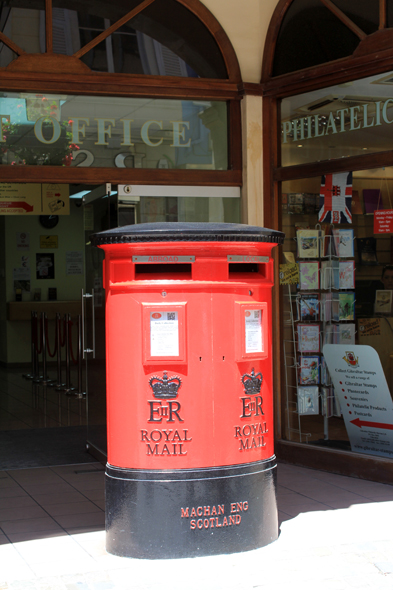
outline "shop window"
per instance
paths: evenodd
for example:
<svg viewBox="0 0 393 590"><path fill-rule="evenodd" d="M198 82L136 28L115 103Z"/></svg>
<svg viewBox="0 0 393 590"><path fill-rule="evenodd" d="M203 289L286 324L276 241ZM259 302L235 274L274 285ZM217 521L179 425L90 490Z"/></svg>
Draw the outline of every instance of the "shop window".
<svg viewBox="0 0 393 590"><path fill-rule="evenodd" d="M282 200L282 230L286 235L281 262L281 292L283 303L283 325L284 405L283 410L284 440L390 457L392 450L391 423L393 382L393 258L392 239L393 225L388 226L393 207L393 168L381 168L371 170L327 175L284 182ZM338 360L349 367L348 374L324 354L326 344L345 345L345 350ZM368 346L376 352L375 363L371 370L361 363L351 368L359 344L369 358ZM337 217L332 213L338 202L332 208L332 187L348 197L342 198ZM345 376L339 388L334 381L338 371ZM375 224L379 213L383 213L384 222L378 228Z"/></svg>
<svg viewBox="0 0 393 590"><path fill-rule="evenodd" d="M393 120L393 102L392 98L393 72L388 72L366 78L290 97L282 100L281 107L282 122L281 127L281 160L283 166L295 165L361 155L373 152L383 152L391 149L390 137Z"/></svg>
<svg viewBox="0 0 393 590"><path fill-rule="evenodd" d="M0 165L10 165L124 168L228 170L228 146L227 103L223 101L203 101L118 97L109 99L102 97L68 95L3 92L0 98Z"/></svg>
<svg viewBox="0 0 393 590"><path fill-rule="evenodd" d="M393 119L391 57L393 30L393 1L309 0L279 0L268 32L262 75L272 158L265 168L266 177L274 187L270 200L265 199L265 214L270 226L283 230L286 238L280 261L280 338L281 356L276 368L280 373L280 418L277 422L278 454L303 465L318 466L346 474L385 479L383 475L371 476L367 455L385 458L393 457L392 413L393 409L393 314L392 309L393 287L393 205L391 201L393 178L390 138ZM339 453L318 453L321 447L349 452ZM275 124L277 111L280 121Z"/></svg>
<svg viewBox="0 0 393 590"><path fill-rule="evenodd" d="M93 71L102 72L169 76L212 78L227 79L228 75L224 60L216 40L199 18L176 0L155 0L146 4L140 0L127 0L122 2L84 3L77 0L54 0L50 4L53 20L47 20L44 1L12 0L0 3L0 31L11 43L3 37L0 47L0 67L7 66L22 53L53 53L78 57ZM132 11L136 12L134 17L125 17ZM104 32L115 25L110 35ZM99 43L94 44L100 35Z"/></svg>

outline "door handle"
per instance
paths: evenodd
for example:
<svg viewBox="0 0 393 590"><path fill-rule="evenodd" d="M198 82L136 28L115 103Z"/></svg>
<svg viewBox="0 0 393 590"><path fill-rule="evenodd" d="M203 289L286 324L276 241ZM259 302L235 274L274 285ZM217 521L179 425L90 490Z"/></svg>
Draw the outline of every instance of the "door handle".
<svg viewBox="0 0 393 590"><path fill-rule="evenodd" d="M92 289L92 293L84 293L84 290L82 288L82 312L81 316L82 330L82 347L83 359L85 359L87 353L92 353L92 357L95 358L95 310L94 293L94 289ZM85 299L91 299L92 305L92 348L86 348L85 345L86 338L85 323Z"/></svg>

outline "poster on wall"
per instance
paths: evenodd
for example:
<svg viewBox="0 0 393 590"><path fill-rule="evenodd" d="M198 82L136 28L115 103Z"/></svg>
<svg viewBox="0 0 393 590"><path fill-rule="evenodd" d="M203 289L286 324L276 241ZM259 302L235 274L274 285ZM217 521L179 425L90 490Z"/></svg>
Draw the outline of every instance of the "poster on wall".
<svg viewBox="0 0 393 590"><path fill-rule="evenodd" d="M27 232L17 232L16 237L16 246L17 250L29 250L30 246L30 234Z"/></svg>
<svg viewBox="0 0 393 590"><path fill-rule="evenodd" d="M30 292L31 288L31 283L30 281L31 277L31 273L29 264L29 260L27 256L21 256L21 263L20 267L13 268L13 274L14 290L16 293L19 289L20 292Z"/></svg>
<svg viewBox="0 0 393 590"><path fill-rule="evenodd" d="M326 344L322 349L334 387L335 393L338 396L352 451L356 452L393 458L393 403L378 354L372 347L365 345L354 345Z"/></svg>
<svg viewBox="0 0 393 590"><path fill-rule="evenodd" d="M36 279L55 279L54 253L47 253L45 254L36 254Z"/></svg>
<svg viewBox="0 0 393 590"><path fill-rule="evenodd" d="M83 275L83 251L66 251L66 275Z"/></svg>
<svg viewBox="0 0 393 590"><path fill-rule="evenodd" d="M40 249L57 249L58 247L58 235L41 235L40 238Z"/></svg>
<svg viewBox="0 0 393 590"><path fill-rule="evenodd" d="M54 183L52 184L42 184L42 213L45 215L70 215L69 194L69 184L58 184Z"/></svg>

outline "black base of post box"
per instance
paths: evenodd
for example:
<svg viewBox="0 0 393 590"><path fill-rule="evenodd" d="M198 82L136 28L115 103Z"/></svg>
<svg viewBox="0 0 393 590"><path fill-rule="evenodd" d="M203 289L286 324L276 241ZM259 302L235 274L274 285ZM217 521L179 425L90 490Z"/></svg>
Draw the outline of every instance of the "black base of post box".
<svg viewBox="0 0 393 590"><path fill-rule="evenodd" d="M276 460L273 456L270 460L227 467L179 470L140 470L124 469L107 465L106 470L106 547L108 552L119 556L152 559L183 558L241 552L264 547L278 538L278 520L276 496Z"/></svg>

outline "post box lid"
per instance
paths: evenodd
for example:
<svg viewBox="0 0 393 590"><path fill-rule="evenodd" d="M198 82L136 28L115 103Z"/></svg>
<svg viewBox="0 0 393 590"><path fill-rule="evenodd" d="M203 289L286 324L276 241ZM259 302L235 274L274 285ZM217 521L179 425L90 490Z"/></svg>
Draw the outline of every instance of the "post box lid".
<svg viewBox="0 0 393 590"><path fill-rule="evenodd" d="M120 227L104 231L91 236L91 243L95 246L120 243L149 242L205 242L266 242L278 244L283 244L285 234L279 231L260 227L243 224L207 222L157 222L155 223L145 223Z"/></svg>

